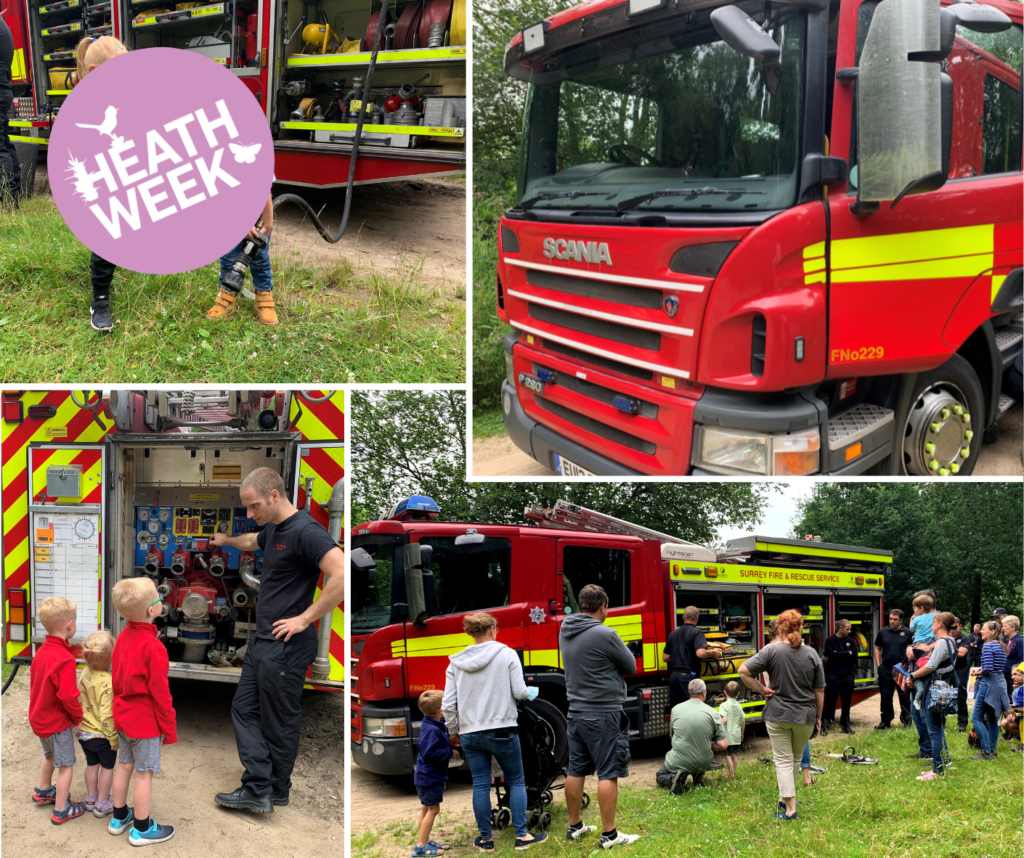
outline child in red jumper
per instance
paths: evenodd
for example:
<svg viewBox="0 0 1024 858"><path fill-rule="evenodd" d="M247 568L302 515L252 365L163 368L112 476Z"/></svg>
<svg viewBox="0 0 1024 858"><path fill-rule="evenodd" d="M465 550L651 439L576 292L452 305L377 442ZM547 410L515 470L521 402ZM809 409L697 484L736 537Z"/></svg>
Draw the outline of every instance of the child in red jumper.
<svg viewBox="0 0 1024 858"><path fill-rule="evenodd" d="M107 830L112 834L119 835L130 829L129 840L134 847L163 842L173 837L174 827L160 825L149 818L153 775L160 772L160 743L172 744L177 741L176 718L168 683L169 659L164 645L158 641L153 620L160 615L162 598L149 578L132 578L120 581L113 589L113 600L118 611L129 623L117 639L112 656L112 668L114 699L113 708L114 723L118 733L118 764L113 781L113 817ZM128 791L133 769L135 774L134 809L127 807Z"/></svg>
<svg viewBox="0 0 1024 858"><path fill-rule="evenodd" d="M31 669L29 721L33 731L40 739L44 752L44 757L39 784L31 798L36 803L55 803L51 823L59 825L83 815L87 809L84 803L69 801L74 766L76 762L74 732L82 720L83 714L77 684L75 658L68 642L77 632L77 609L75 604L63 598L49 596L39 604L38 615L47 632L45 641L36 652ZM51 782L56 768L58 772L56 787Z"/></svg>

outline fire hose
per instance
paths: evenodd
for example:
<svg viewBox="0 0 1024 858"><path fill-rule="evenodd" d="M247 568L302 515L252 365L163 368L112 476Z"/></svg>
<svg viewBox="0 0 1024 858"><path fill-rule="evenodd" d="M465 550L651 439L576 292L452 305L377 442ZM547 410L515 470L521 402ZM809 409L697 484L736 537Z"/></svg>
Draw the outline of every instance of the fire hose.
<svg viewBox="0 0 1024 858"><path fill-rule="evenodd" d="M368 99L364 97L361 102L353 140L342 221L337 231L333 236L318 218L317 214L306 200L295 194L283 194L273 199L273 209L276 213L279 206L285 203L292 203L304 209L311 219L321 237L329 243L338 243L344 235L349 221L357 162L365 119ZM385 27L377 25L374 35L372 51L367 72L364 92L370 93L378 55ZM239 259L245 254L247 245L252 245L252 255L244 264L245 268L258 251L257 240L250 235L244 243ZM382 7L377 21L388 22L390 0L382 0ZM241 273L244 278L244 268Z"/></svg>

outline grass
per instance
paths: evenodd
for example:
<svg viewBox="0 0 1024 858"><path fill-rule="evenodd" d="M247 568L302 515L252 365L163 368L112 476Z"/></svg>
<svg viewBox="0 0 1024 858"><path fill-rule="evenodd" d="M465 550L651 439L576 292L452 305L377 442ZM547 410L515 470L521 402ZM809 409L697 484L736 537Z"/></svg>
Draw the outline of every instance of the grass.
<svg viewBox="0 0 1024 858"><path fill-rule="evenodd" d="M653 775L640 782L635 776L623 782L620 790L617 824L620 830L642 837L624 853L631 858L664 858L675 855L765 858L911 858L998 858L1022 854L1021 819L1021 757L1000 739L999 758L990 762L970 760L965 736L956 731L955 718L947 722L947 740L951 745L954 766L943 781L921 782L914 780L925 768L904 756L916 750L916 733L896 729L879 733L861 728L856 736L831 736L812 742L812 762L827 769L812 788L797 787L800 820L789 823L773 818L777 793L774 767L758 762L754 753L742 757L736 781L724 780L718 771L705 776L706 787L677 797L653 786ZM561 791L556 793L548 842L529 851L532 855L565 858L589 854L598 849L598 835L589 835L582 843L568 842L564 834L568 819ZM373 832L353 840L353 857L372 858L398 852L384 849L399 835ZM839 751L851 741L858 752L879 758L878 766L856 766L818 755ZM455 855L472 853L473 819L467 811L466 834L449 838ZM512 856L514 835L511 828L496 833L496 854ZM584 821L600 825L595 796ZM402 829L403 847L412 842L412 828Z"/></svg>
<svg viewBox="0 0 1024 858"><path fill-rule="evenodd" d="M473 437L481 439L492 437L504 436L506 432L502 413L500 408L486 408L476 407L473 411Z"/></svg>
<svg viewBox="0 0 1024 858"><path fill-rule="evenodd" d="M282 325L271 330L255 319L252 299L240 295L238 312L228 321L214 322L204 319L218 288L219 264L175 275L146 275L119 269L113 283L114 332L98 334L89 326L89 251L69 231L49 195L37 195L22 203L20 211L0 210L0 382L30 382L177 383L459 382L465 379L465 307L449 287L422 282L422 266L357 278L346 263L319 270L274 257L274 295Z"/></svg>

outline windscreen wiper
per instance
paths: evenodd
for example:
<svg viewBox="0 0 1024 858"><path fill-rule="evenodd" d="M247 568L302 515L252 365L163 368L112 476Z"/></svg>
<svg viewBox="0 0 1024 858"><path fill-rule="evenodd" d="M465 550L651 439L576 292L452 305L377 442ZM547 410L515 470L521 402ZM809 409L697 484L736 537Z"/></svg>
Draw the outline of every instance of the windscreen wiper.
<svg viewBox="0 0 1024 858"><path fill-rule="evenodd" d="M568 192L553 192L540 194L530 198L520 203L518 207L522 210L527 210L539 202L554 199L572 199L583 196L606 195L606 192L592 192L570 191Z"/></svg>
<svg viewBox="0 0 1024 858"><path fill-rule="evenodd" d="M676 196L690 196L694 197L706 195L726 195L767 194L763 191L753 191L742 189L720 189L709 187L702 188L677 189L657 191L624 200L616 206L616 213L620 213L636 206L644 202L663 197Z"/></svg>

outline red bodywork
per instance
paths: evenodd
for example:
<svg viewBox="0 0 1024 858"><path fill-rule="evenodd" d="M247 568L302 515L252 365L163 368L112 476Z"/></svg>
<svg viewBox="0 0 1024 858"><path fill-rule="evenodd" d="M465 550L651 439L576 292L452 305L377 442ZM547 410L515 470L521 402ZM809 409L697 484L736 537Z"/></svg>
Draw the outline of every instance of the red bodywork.
<svg viewBox="0 0 1024 858"><path fill-rule="evenodd" d="M525 416L591 451L642 474L685 474L690 470L695 406L708 387L772 395L803 389L831 380L924 372L946 363L985 322L992 318L993 279L1021 266L1024 255L1024 188L1020 173L983 176L981 125L985 73L1019 90L1021 80L1007 65L958 36L947 66L954 83L955 110L950 179L940 190L903 198L894 211L886 203L869 217L851 214L847 182L829 186L826 199L799 204L758 225L688 228L596 225L504 217L500 222L497 273L498 316L520 333L512 351L516 395ZM806 277L814 247L845 240L902 235L904 262L924 263L910 279L889 278L840 283ZM974 225L992 225L992 267L970 276L944 276L943 265L927 266L936 257L935 244L912 234ZM678 300L678 312L552 290L526 282L530 271L585 271L597 280L657 289L665 301ZM520 372L536 376L538 367L554 370L657 407L655 417L626 412L562 384L548 384L541 403L532 391L518 382ZM672 272L668 264L680 247L738 241L713 279ZM854 86L835 81L829 135L831 155L849 161ZM612 264L545 257L543 241L607 242ZM835 68L854 67L859 0L842 0ZM551 16L549 32L622 5L621 0L595 0ZM767 319L762 375L752 374L752 326L757 316ZM582 331L581 316L620 326L616 339ZM1019 26L1023 19L1020 3L990 0ZM661 336L656 345L634 344L639 330ZM519 249L506 250L502 236L514 234ZM799 358L793 344L802 337L805 350ZM558 313L575 327L559 325Z"/></svg>

